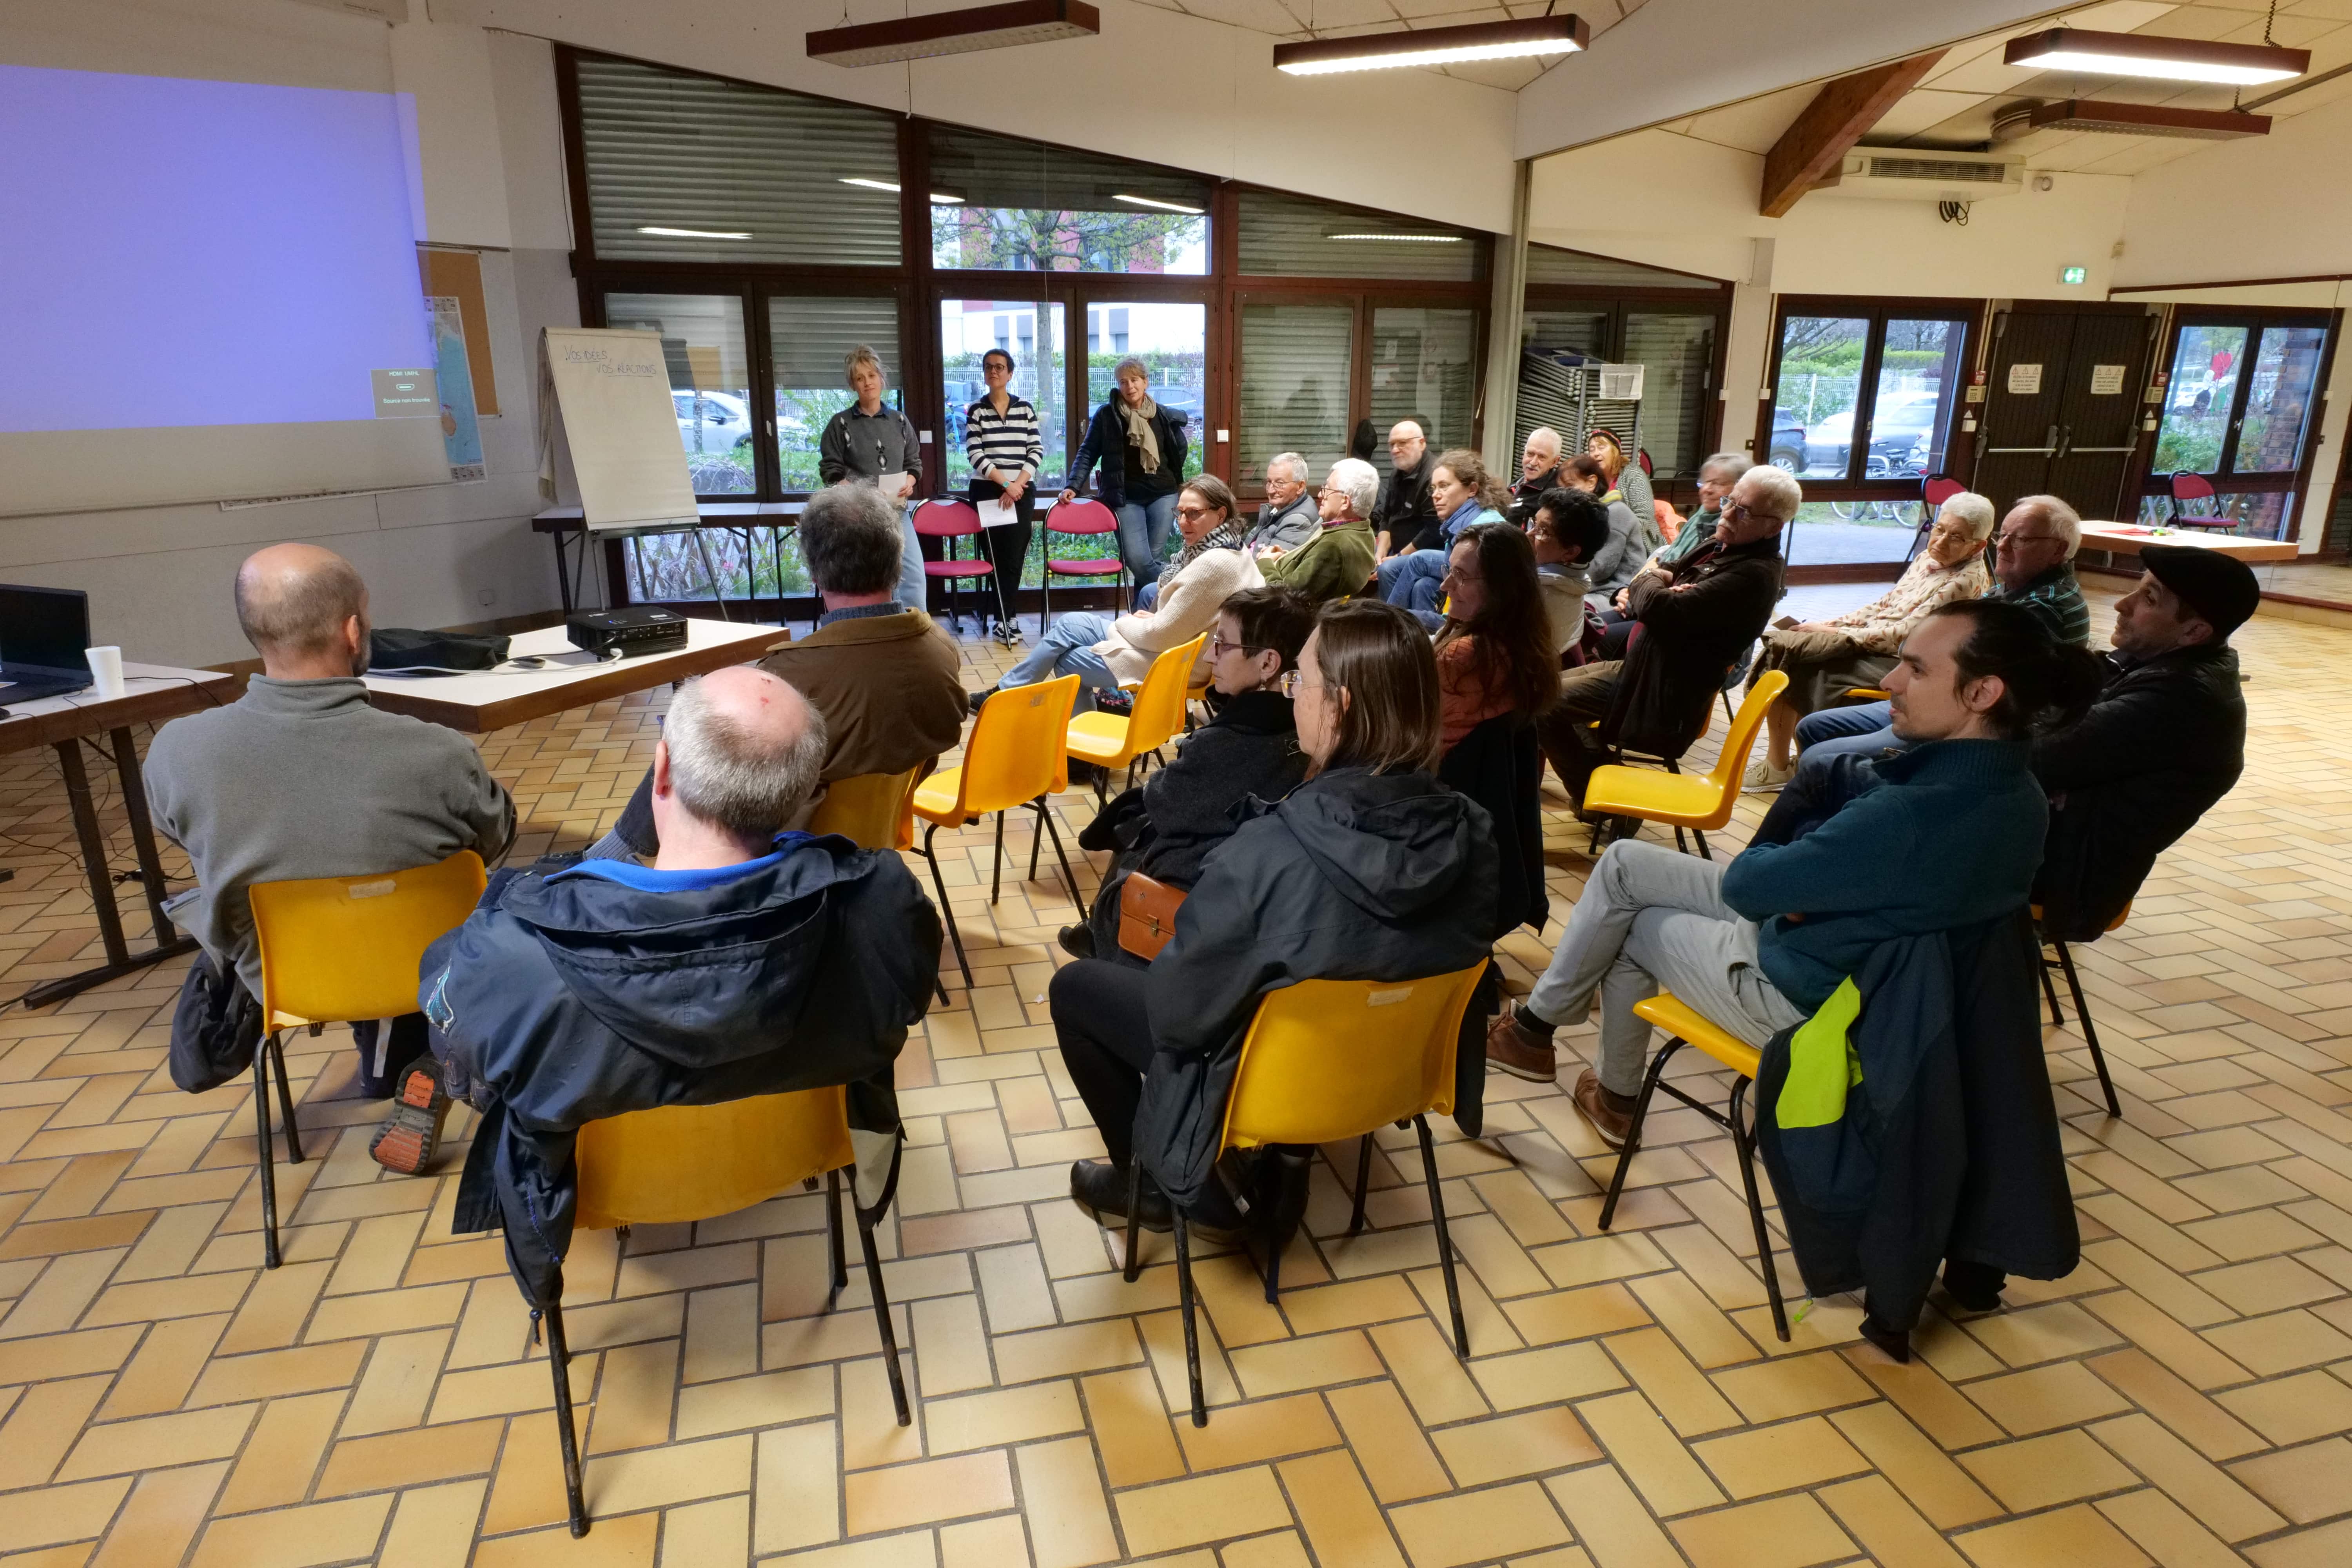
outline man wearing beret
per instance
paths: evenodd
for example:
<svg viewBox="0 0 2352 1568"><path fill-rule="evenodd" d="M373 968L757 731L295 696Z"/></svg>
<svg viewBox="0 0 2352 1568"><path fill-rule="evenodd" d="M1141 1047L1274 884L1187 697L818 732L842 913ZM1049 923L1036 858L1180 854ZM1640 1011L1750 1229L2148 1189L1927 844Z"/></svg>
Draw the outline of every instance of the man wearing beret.
<svg viewBox="0 0 2352 1568"><path fill-rule="evenodd" d="M2034 898L2043 906L2045 932L2069 941L2090 940L2125 910L2158 856L2233 786L2242 771L2246 722L2237 654L2227 638L2255 612L2260 587L2245 563L2206 547L2148 544L2142 549L2143 577L2116 605L2109 679L2082 721L2033 742L2032 763L2053 808Z"/></svg>

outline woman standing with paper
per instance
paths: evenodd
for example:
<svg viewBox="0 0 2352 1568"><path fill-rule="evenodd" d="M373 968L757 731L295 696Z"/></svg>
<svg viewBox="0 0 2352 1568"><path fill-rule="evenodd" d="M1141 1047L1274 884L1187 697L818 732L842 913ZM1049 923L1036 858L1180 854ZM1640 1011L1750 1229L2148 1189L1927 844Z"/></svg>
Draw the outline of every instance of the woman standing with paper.
<svg viewBox="0 0 2352 1568"><path fill-rule="evenodd" d="M873 482L901 509L902 559L895 599L906 608L920 610L927 606L927 584L919 542L913 530L908 506L921 470L920 447L915 428L901 410L884 405L885 373L872 347L858 343L845 357L847 378L857 402L835 414L825 426L820 440L819 479L826 486L855 479Z"/></svg>
<svg viewBox="0 0 2352 1568"><path fill-rule="evenodd" d="M1039 420L1034 405L1010 392L1009 384L1016 367L1011 354L1002 348L988 350L981 364L987 394L968 406L965 418L965 447L972 475L967 495L986 525L981 543L993 568L999 612L995 635L1005 647L1017 646L1022 639L1013 611L1032 536L1033 483L1044 458Z"/></svg>

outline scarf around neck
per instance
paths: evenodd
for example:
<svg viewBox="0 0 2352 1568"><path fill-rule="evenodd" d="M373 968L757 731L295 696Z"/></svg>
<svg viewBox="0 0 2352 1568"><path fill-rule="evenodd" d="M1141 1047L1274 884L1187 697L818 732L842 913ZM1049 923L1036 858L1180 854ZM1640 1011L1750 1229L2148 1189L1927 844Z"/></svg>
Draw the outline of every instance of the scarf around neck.
<svg viewBox="0 0 2352 1568"><path fill-rule="evenodd" d="M1125 425L1128 444L1138 448L1143 470L1147 473L1157 473L1162 464L1154 420L1159 411L1156 402L1147 395L1139 405L1129 405L1121 396L1115 400Z"/></svg>
<svg viewBox="0 0 2352 1568"><path fill-rule="evenodd" d="M1217 549L1240 550L1245 538L1245 530L1239 519L1229 518L1207 534L1196 544L1188 544L1163 569L1157 579L1160 591L1163 596L1170 592L1176 577L1203 552Z"/></svg>

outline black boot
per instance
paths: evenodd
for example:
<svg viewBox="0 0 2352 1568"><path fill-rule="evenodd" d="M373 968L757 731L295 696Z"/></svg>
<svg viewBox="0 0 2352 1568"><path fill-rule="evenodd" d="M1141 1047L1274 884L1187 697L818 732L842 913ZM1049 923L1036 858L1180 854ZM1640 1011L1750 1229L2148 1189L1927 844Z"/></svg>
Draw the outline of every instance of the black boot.
<svg viewBox="0 0 2352 1568"><path fill-rule="evenodd" d="M1106 1161L1081 1160L1071 1166L1071 1194L1075 1203L1093 1212L1099 1222L1108 1227L1122 1227L1128 1215L1129 1168ZM1139 1222L1142 1228L1162 1234L1172 1230L1172 1218L1167 1200L1153 1183L1146 1181L1141 1189Z"/></svg>
<svg viewBox="0 0 2352 1568"><path fill-rule="evenodd" d="M1093 930L1090 926L1082 922L1060 928L1055 938L1064 951L1075 957L1085 959L1097 957Z"/></svg>
<svg viewBox="0 0 2352 1568"><path fill-rule="evenodd" d="M2001 1290L2005 1288L2006 1276L2004 1271L1985 1264L1958 1259L1948 1259L1945 1265L1942 1275L1943 1283L1955 1302L1966 1310L1974 1313L1989 1313L2000 1310Z"/></svg>
<svg viewBox="0 0 2352 1568"><path fill-rule="evenodd" d="M1874 1317L1866 1311L1859 1330L1865 1340L1899 1363L1908 1363L1912 1358L1907 1331L1891 1328L1879 1322Z"/></svg>

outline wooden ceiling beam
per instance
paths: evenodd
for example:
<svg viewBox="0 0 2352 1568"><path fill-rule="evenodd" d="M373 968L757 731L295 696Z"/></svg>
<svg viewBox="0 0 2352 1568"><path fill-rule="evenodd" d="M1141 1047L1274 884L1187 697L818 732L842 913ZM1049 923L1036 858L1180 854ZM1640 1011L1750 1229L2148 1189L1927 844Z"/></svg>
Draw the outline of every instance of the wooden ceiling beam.
<svg viewBox="0 0 2352 1568"><path fill-rule="evenodd" d="M1938 49L1832 80L1824 85L1766 155L1759 203L1762 216L1785 216L1805 193L1834 180L1843 154L1923 79L1946 52Z"/></svg>

